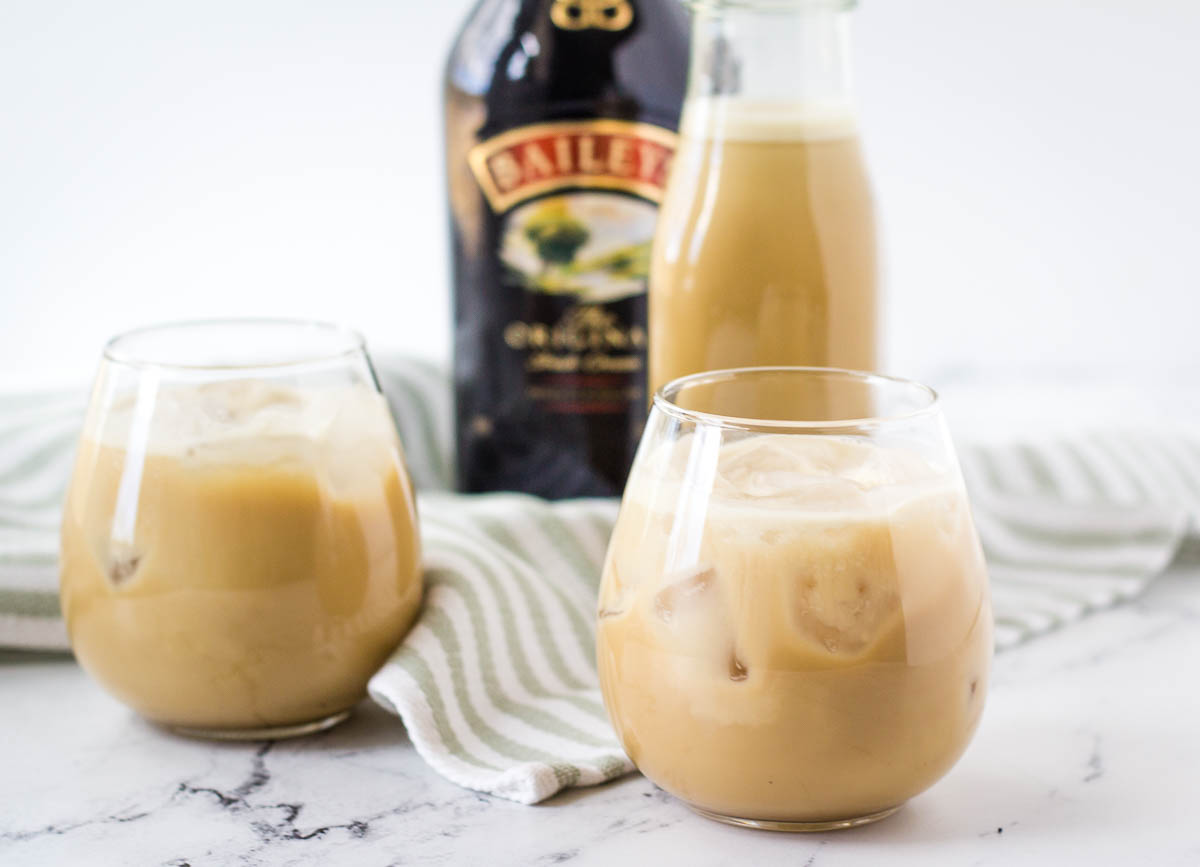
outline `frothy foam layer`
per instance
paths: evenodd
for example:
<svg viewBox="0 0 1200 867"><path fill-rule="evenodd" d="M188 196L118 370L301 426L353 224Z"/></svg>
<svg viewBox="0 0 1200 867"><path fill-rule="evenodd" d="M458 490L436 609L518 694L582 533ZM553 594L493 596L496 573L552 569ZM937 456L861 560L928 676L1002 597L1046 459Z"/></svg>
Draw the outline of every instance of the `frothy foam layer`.
<svg viewBox="0 0 1200 867"><path fill-rule="evenodd" d="M383 397L364 386L343 385L300 389L256 380L231 380L200 385L167 385L155 391L152 400L132 395L119 397L110 411L101 415L102 430L85 430L84 438L109 447L130 448L138 435L146 435L145 453L175 457L259 460L308 454L314 446L322 446L324 451L353 454L353 450L375 441L390 447L393 440L390 418Z"/></svg>
<svg viewBox="0 0 1200 867"><path fill-rule="evenodd" d="M857 135L857 121L852 106L842 103L808 103L747 100L738 97L719 96L688 99L685 103L680 133L691 138L719 138L735 141L768 142L800 142L847 138Z"/></svg>
<svg viewBox="0 0 1200 867"><path fill-rule="evenodd" d="M663 475L636 472L628 497L656 510L672 511L687 488L690 496L703 497L711 490L710 505L725 509L787 511L809 520L879 519L884 513L916 498L956 491L956 477L909 449L879 445L846 437L819 435L760 434L721 446L713 467L703 468L708 461L697 458L693 449L665 443L661 452L649 459L667 467Z"/></svg>

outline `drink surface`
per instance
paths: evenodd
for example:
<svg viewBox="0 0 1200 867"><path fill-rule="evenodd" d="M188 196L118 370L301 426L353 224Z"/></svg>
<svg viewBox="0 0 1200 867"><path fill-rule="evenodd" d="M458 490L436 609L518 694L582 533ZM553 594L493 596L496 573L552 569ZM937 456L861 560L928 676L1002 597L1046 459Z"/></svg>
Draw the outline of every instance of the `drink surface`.
<svg viewBox="0 0 1200 867"><path fill-rule="evenodd" d="M104 430L85 429L64 514L62 537L62 604L75 653L83 666L115 695L147 717L165 723L207 729L248 729L311 721L351 707L365 694L366 683L410 625L422 594L412 494L384 399L366 387L292 389L249 380L162 388L148 430L138 417L139 407L127 402L104 414ZM149 432L140 447L138 431Z"/></svg>
<svg viewBox="0 0 1200 867"><path fill-rule="evenodd" d="M456 423L459 487L467 491L518 490L549 497L617 494L621 490L646 416L646 293L651 243L685 88L687 39L685 11L675 0L621 0L617 2L528 1L515 4L483 2L465 26L451 56L446 79L446 139L454 282Z"/></svg>
<svg viewBox="0 0 1200 867"><path fill-rule="evenodd" d="M627 753L648 777L683 800L721 815L780 821L813 822L867 815L897 806L941 777L960 756L978 723L986 690L991 643L991 623L985 570L961 481L909 451L826 436L758 435L724 445L710 469L685 439L639 458L614 532L601 584L597 660L606 706Z"/></svg>
<svg viewBox="0 0 1200 867"><path fill-rule="evenodd" d="M808 365L870 370L877 364L876 242L873 206L852 111L843 105L763 102L727 97L689 99L685 109L678 150L655 241L650 280L650 386L655 390L676 377L707 370L761 365Z"/></svg>

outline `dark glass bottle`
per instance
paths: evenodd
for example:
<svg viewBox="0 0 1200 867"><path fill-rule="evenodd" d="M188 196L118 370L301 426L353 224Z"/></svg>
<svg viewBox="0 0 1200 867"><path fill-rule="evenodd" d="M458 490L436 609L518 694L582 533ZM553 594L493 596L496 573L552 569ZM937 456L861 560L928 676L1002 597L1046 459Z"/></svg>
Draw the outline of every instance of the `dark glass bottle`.
<svg viewBox="0 0 1200 867"><path fill-rule="evenodd" d="M650 244L675 140L686 83L688 15L678 0L482 0L467 20L452 51L446 70L445 105L447 168L451 218L455 323L454 355L459 488L466 491L517 490L552 498L620 494L646 413L646 290Z"/></svg>

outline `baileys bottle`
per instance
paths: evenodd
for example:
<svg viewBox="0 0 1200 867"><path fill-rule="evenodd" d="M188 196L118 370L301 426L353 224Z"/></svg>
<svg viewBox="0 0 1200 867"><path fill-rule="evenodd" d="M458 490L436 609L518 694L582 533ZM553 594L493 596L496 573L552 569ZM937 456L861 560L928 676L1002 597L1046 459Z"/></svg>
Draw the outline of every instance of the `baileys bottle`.
<svg viewBox="0 0 1200 867"><path fill-rule="evenodd" d="M688 34L687 12L677 0L481 0L463 26L449 59L445 83L445 113L455 315L454 365L459 488L466 491L517 490L552 498L620 494L646 416L647 280L657 214L672 159L686 81Z"/></svg>

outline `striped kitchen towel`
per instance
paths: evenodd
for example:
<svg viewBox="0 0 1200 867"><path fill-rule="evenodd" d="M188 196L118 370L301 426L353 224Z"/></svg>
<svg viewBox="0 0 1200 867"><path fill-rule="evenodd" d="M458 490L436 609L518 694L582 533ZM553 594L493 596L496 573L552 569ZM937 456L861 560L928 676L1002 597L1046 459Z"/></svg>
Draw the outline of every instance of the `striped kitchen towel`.
<svg viewBox="0 0 1200 867"><path fill-rule="evenodd" d="M87 400L86 394L74 390L67 392L3 397L0 401L0 646L47 650L67 650L67 633L61 621L56 591L59 515Z"/></svg>
<svg viewBox="0 0 1200 867"><path fill-rule="evenodd" d="M594 785L632 771L633 765L616 742L600 699L594 656L594 617L600 567L617 508L615 500L578 500L551 504L522 494L497 494L474 497L427 493L419 500L427 582L423 613L400 648L369 684L372 698L401 717L417 750L436 771L458 784L526 803L539 802L565 787Z"/></svg>
<svg viewBox="0 0 1200 867"><path fill-rule="evenodd" d="M442 369L417 362L385 360L377 369L403 438L418 488L428 593L422 615L400 648L370 683L372 697L401 716L417 749L435 770L459 784L529 804L567 787L599 783L633 769L613 736L600 701L592 646L594 603L603 551L618 507L614 501L590 500L550 503L519 495L462 496L447 492L452 477L451 388ZM1138 594L1169 563L1194 516L1200 515L1200 439L1180 436L1109 433L1050 441L964 446L960 454L991 573L999 649L1006 648ZM67 649L55 593L58 515L85 400L79 393L0 398L0 645L33 649Z"/></svg>
<svg viewBox="0 0 1200 867"><path fill-rule="evenodd" d="M996 648L1002 650L1141 593L1149 582L1168 566L1189 530L1194 531L1200 519L1200 438L1127 432L1082 435L1065 439L961 447L959 456L988 567L996 628Z"/></svg>

